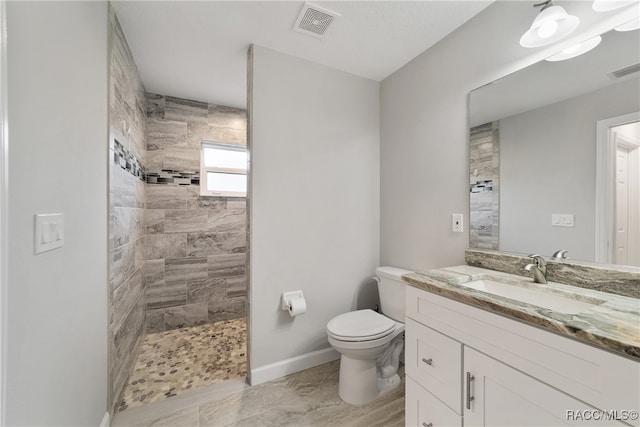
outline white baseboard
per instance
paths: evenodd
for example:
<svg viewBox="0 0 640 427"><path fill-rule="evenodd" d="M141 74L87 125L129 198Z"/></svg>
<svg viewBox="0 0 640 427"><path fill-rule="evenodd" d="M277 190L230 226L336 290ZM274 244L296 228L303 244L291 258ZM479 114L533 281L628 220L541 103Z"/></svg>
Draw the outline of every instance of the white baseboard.
<svg viewBox="0 0 640 427"><path fill-rule="evenodd" d="M330 347L280 361L251 370L251 385L253 386L297 372L339 359L341 354Z"/></svg>
<svg viewBox="0 0 640 427"><path fill-rule="evenodd" d="M101 422L99 427L109 427L110 425L110 419L109 414L110 413L106 412Z"/></svg>

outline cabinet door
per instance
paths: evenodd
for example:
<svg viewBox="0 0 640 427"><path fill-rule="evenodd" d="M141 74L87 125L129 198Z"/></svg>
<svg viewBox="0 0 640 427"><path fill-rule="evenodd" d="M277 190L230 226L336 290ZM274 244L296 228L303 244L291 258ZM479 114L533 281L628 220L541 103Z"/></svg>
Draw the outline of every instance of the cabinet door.
<svg viewBox="0 0 640 427"><path fill-rule="evenodd" d="M464 426L507 426L511 427L524 426L622 426L622 422L603 419L594 409L584 403L485 355L465 346L464 351L464 374L465 379L463 400Z"/></svg>
<svg viewBox="0 0 640 427"><path fill-rule="evenodd" d="M407 376L406 381L405 406L405 427L462 427L462 417L461 417L413 380Z"/></svg>

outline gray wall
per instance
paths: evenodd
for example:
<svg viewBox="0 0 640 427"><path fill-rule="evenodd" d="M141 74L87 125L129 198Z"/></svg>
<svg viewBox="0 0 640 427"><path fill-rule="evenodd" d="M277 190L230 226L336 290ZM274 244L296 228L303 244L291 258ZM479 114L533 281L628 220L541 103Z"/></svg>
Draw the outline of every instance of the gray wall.
<svg viewBox="0 0 640 427"><path fill-rule="evenodd" d="M109 372L109 407L112 412L117 405L126 385L130 373L133 369L143 337L145 316L143 275L146 231L145 226L144 143L146 123L144 89L133 58L115 13L110 9L109 20L110 43L109 58L109 218Z"/></svg>
<svg viewBox="0 0 640 427"><path fill-rule="evenodd" d="M9 159L9 258L6 379L6 425L98 425L107 409L107 131L107 38L108 10L106 2L7 2L8 47ZM65 245L61 248L34 256L34 213L65 213Z"/></svg>
<svg viewBox="0 0 640 427"><path fill-rule="evenodd" d="M639 80L635 78L606 87L597 91L521 114L500 120L501 163L500 172L502 182L500 208L500 249L504 251L538 253L548 256L558 249L567 249L572 259L595 261L596 121L638 111ZM551 227L551 217L552 213L575 214L575 227Z"/></svg>
<svg viewBox="0 0 640 427"><path fill-rule="evenodd" d="M468 222L469 200L467 96L470 91L543 58L585 36L584 30L580 29L562 44L538 49L526 49L519 46L518 41L523 31L530 26L533 18L531 7L520 2L495 2L475 17L383 81L381 87L381 263L418 270L464 263L464 250L468 244ZM465 233L451 233L451 213L465 213Z"/></svg>
<svg viewBox="0 0 640 427"><path fill-rule="evenodd" d="M249 115L252 125L251 159L252 193L250 200L251 217L251 323L250 346L252 370L328 347L326 325L333 316L353 309L359 304L359 294L375 294L375 283L370 280L378 263L379 238L379 83L256 46L253 55L253 93L250 97ZM307 301L307 314L292 318L280 308L280 298L282 291L302 290Z"/></svg>
<svg viewBox="0 0 640 427"><path fill-rule="evenodd" d="M203 197L199 195L200 144L202 140L246 146L246 110L147 93L147 136L146 140L147 204L147 227L145 280L147 333L231 319L245 316L247 282L245 273L246 253L246 198Z"/></svg>

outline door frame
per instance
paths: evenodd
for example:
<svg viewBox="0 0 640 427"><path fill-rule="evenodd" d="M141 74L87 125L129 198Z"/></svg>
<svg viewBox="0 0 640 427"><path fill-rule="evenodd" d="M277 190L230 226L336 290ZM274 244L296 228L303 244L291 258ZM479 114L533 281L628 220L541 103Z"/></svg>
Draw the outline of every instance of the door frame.
<svg viewBox="0 0 640 427"><path fill-rule="evenodd" d="M7 88L7 48L6 25L6 2L1 0L0 5L0 425L6 425L6 388L7 314L8 262L8 152Z"/></svg>
<svg viewBox="0 0 640 427"><path fill-rule="evenodd" d="M597 121L596 126L596 180L595 217L596 221L595 228L595 261L599 263L612 264L613 229L614 213L614 175L615 144L610 135L610 128L634 122L640 121L640 111L626 114Z"/></svg>

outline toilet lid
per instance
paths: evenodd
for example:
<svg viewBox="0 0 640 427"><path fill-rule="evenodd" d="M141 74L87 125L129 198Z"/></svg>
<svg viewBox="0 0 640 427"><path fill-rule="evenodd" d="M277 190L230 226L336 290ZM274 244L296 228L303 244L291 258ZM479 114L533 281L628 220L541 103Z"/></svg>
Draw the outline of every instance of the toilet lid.
<svg viewBox="0 0 640 427"><path fill-rule="evenodd" d="M330 335L338 340L349 341L354 341L371 340L383 337L395 330L396 322L370 309L366 309L345 313L337 316L330 321L327 326L327 330Z"/></svg>

